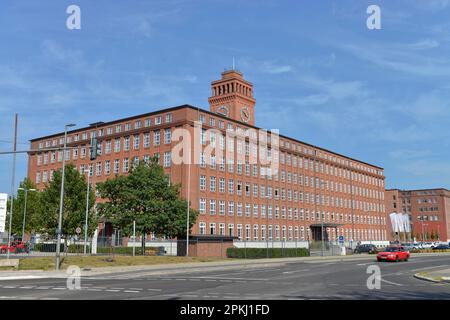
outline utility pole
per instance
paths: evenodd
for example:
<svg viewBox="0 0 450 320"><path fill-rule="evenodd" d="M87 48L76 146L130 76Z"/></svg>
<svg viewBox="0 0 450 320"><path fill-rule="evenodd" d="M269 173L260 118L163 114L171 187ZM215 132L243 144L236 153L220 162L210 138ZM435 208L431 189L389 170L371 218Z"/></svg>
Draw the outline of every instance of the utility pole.
<svg viewBox="0 0 450 320"><path fill-rule="evenodd" d="M136 236L135 229L136 225L136 221L134 219L133 224L133 258L135 255L135 248Z"/></svg>
<svg viewBox="0 0 450 320"><path fill-rule="evenodd" d="M21 190L25 192L24 207L23 221L22 232L22 241L24 241L25 229L26 214L27 206L27 201L28 191L36 191L36 189L30 189L22 188L18 188L18 190Z"/></svg>
<svg viewBox="0 0 450 320"><path fill-rule="evenodd" d="M84 246L84 254L86 257L87 245L88 218L89 206L89 201L90 183L90 171L88 170L83 171L86 173L87 173L87 184L86 205L85 224Z"/></svg>
<svg viewBox="0 0 450 320"><path fill-rule="evenodd" d="M7 258L8 260L10 256L11 236L12 224L13 212L14 202L15 180L15 175L16 157L16 153L14 153L13 156L12 174L11 187L11 191L10 212L9 221L8 242L7 254ZM14 139L13 152L16 152L17 142L17 133L18 119L18 115L16 112L15 117L15 122Z"/></svg>
<svg viewBox="0 0 450 320"><path fill-rule="evenodd" d="M188 168L188 174L187 193L187 208L186 231L186 257L190 256L189 255L189 221L190 201L190 181L191 161L191 157L189 157Z"/></svg>
<svg viewBox="0 0 450 320"><path fill-rule="evenodd" d="M67 131L69 127L72 127L76 125L74 124L69 124L65 126L64 141L62 164L61 188L60 193L60 203L57 234L56 257L56 268L57 272L59 270L60 260L60 247L62 228L63 205L64 194L64 190L65 168L65 158L66 154L67 136Z"/></svg>

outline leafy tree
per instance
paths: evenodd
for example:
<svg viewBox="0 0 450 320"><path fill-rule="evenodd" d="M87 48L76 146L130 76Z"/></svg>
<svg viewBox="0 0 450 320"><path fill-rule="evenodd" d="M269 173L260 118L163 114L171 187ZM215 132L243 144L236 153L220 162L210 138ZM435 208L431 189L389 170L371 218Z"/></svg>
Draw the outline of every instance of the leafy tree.
<svg viewBox="0 0 450 320"><path fill-rule="evenodd" d="M85 218L86 210L86 202L87 184L85 176L80 174L72 164L68 164L65 168L64 197L64 201L62 225L62 234L66 236L71 236L76 234L76 228L80 227L82 231L80 235L84 235ZM56 236L58 223L60 200L61 179L62 177L61 170L54 172L52 179L41 195L41 211L39 224L41 228L38 232L52 236ZM98 225L98 220L94 213L95 195L91 187L89 197L88 232L88 236L93 234Z"/></svg>
<svg viewBox="0 0 450 320"><path fill-rule="evenodd" d="M170 185L162 167L158 164L158 160L155 156L147 163L142 162L132 168L127 176L117 176L97 185L100 196L107 201L98 205L98 213L111 220L114 225L120 228L125 236L132 236L133 221L136 220L136 232L142 234L153 233L157 236L164 236L170 238L184 236L186 232L186 217L187 201L180 198L180 185ZM190 209L189 229L195 222L198 215L197 211Z"/></svg>
<svg viewBox="0 0 450 320"><path fill-rule="evenodd" d="M40 213L40 193L36 191L28 191L25 218L25 233L32 233L38 225L38 217ZM11 229L12 236L18 237L22 237L22 232L25 203L25 190L18 190L16 195L14 197L14 202L13 219ZM36 189L36 186L27 177L19 184L19 188L26 189ZM5 225L5 237L7 237L9 228L10 208L10 197L8 197L7 214Z"/></svg>

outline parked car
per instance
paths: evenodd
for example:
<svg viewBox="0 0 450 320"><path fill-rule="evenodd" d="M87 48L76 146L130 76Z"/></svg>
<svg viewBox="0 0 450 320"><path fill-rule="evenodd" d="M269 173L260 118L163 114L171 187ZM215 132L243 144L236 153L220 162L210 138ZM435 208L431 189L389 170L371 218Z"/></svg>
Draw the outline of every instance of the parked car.
<svg viewBox="0 0 450 320"><path fill-rule="evenodd" d="M401 245L406 251L410 251L415 249L413 244L406 243L402 243Z"/></svg>
<svg viewBox="0 0 450 320"><path fill-rule="evenodd" d="M8 244L0 245L0 253L4 254L5 253L9 250L10 253L20 253L24 252L29 253L29 244L21 241L13 241L8 249Z"/></svg>
<svg viewBox="0 0 450 320"><path fill-rule="evenodd" d="M361 245L356 245L358 246L354 249L354 253L374 253L378 252L377 248L375 245L371 244L359 244Z"/></svg>
<svg viewBox="0 0 450 320"><path fill-rule="evenodd" d="M409 251L405 250L404 247L400 246L388 246L390 247L386 247L383 251L379 252L377 256L377 260L378 262L387 261L396 261L394 262L403 261L408 261L410 255Z"/></svg>
<svg viewBox="0 0 450 320"><path fill-rule="evenodd" d="M450 246L446 244L440 244L434 247L433 248L432 250L446 250L450 249Z"/></svg>
<svg viewBox="0 0 450 320"><path fill-rule="evenodd" d="M422 245L422 249L431 249L435 246L434 243L430 242L424 242L420 245Z"/></svg>

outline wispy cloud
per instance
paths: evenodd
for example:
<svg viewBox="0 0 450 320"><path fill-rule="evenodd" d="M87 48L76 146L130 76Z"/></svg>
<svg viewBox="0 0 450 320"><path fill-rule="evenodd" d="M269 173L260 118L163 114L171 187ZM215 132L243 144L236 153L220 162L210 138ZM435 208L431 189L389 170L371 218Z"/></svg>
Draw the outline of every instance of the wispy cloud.
<svg viewBox="0 0 450 320"><path fill-rule="evenodd" d="M435 57L425 56L421 53L416 53L411 51L411 45L406 45L401 48L397 45L393 46L388 44L381 45L367 44L364 46L359 46L352 44L346 44L344 45L339 45L342 49L352 54L357 58L390 70L410 74L422 76L450 76L450 59L447 57Z"/></svg>

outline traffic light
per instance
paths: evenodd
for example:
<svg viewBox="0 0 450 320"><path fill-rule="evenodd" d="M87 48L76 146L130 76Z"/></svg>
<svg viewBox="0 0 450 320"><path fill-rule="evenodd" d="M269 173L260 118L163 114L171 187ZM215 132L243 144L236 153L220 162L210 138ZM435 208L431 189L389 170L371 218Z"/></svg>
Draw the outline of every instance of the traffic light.
<svg viewBox="0 0 450 320"><path fill-rule="evenodd" d="M90 160L95 160L97 157L97 148L98 150L97 140L96 138L92 138L91 140L90 149Z"/></svg>

